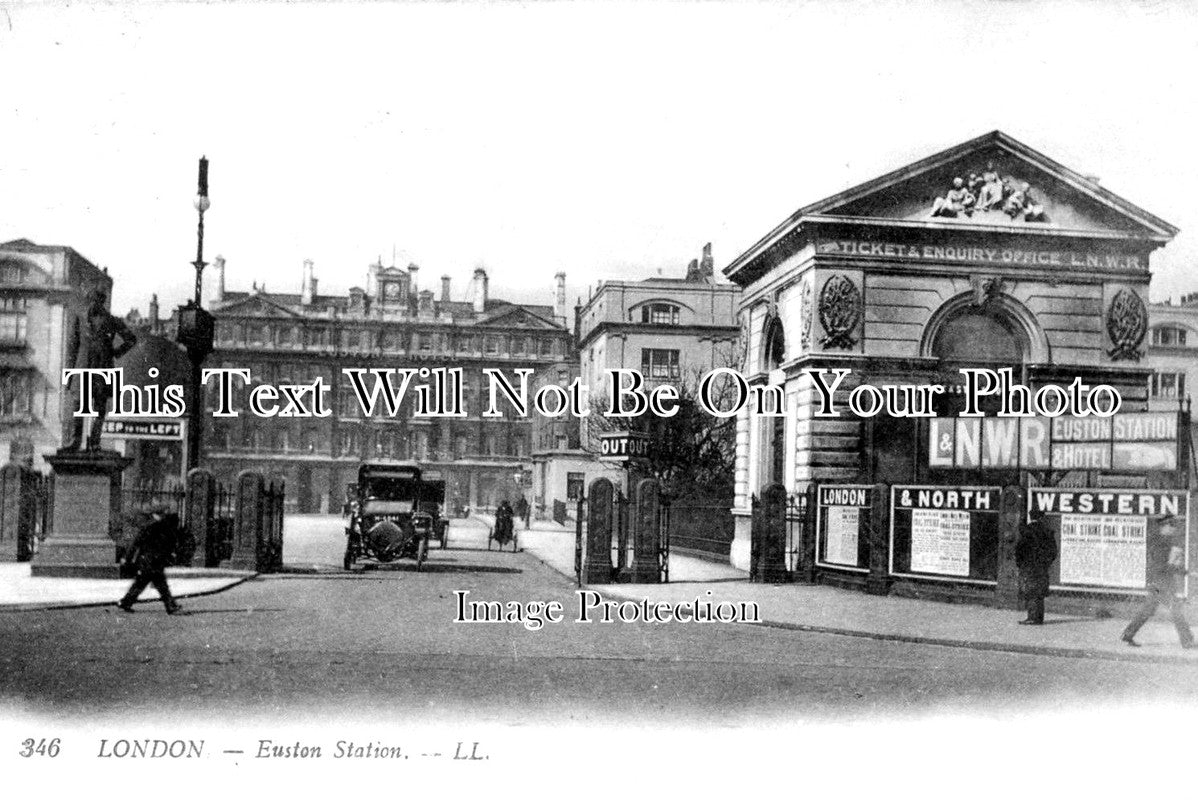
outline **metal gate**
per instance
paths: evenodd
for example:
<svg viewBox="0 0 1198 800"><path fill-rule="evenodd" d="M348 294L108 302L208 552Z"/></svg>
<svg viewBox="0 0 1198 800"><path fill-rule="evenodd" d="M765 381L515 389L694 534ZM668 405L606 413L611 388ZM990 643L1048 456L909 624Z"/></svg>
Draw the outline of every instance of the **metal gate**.
<svg viewBox="0 0 1198 800"><path fill-rule="evenodd" d="M787 582L797 579L807 580L813 564L814 550L811 520L814 506L811 492L788 493L781 484L772 484L763 490L761 497L753 496L752 501L750 580L761 582Z"/></svg>
<svg viewBox="0 0 1198 800"><path fill-rule="evenodd" d="M635 548L631 499L613 487L602 514L592 514L592 499L601 500L606 488L596 498L593 492L579 497L576 512L574 567L577 586L587 583L611 583L630 582L634 580ZM654 571L657 582L668 583L669 576L670 508L668 499L659 494L656 513L652 523L650 534L653 538ZM609 560L592 565L587 562L588 552L594 558L603 558L598 550L588 547L587 537L591 534L590 526L593 522L610 526L610 531L595 530L594 535L605 538L610 534L610 545L603 550Z"/></svg>

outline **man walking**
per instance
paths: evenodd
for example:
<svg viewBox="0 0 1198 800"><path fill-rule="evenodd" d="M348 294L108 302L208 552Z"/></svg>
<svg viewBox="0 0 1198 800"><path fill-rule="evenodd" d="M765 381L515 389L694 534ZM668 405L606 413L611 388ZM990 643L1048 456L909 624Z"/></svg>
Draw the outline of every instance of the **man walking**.
<svg viewBox="0 0 1198 800"><path fill-rule="evenodd" d="M526 531L530 526L530 505L522 494L517 501L514 510L515 516L523 521Z"/></svg>
<svg viewBox="0 0 1198 800"><path fill-rule="evenodd" d="M156 505L150 509L150 522L141 528L126 557L126 562L136 565L136 575L127 593L118 604L122 610L132 613L134 604L146 586L152 584L158 592L168 614L175 614L181 610L180 606L173 598L166 579L165 570L173 558L178 536L179 519L177 514L169 513L164 506Z"/></svg>
<svg viewBox="0 0 1198 800"><path fill-rule="evenodd" d="M1183 587L1182 581L1187 574L1181 529L1175 517L1166 516L1159 521L1156 532L1148 537L1146 557L1146 580L1148 593L1134 618L1123 631L1122 640L1130 646L1136 647L1141 646L1134 639L1137 632L1152 616L1161 603L1166 603L1183 648L1194 647L1193 635L1184 614L1182 602L1176 595Z"/></svg>
<svg viewBox="0 0 1198 800"><path fill-rule="evenodd" d="M1022 625L1040 625L1044 624L1045 599L1049 592L1051 567L1058 557L1058 547L1046 516L1041 515L1022 528L1015 550L1015 559L1019 574L1020 597L1027 606L1027 617L1018 623Z"/></svg>

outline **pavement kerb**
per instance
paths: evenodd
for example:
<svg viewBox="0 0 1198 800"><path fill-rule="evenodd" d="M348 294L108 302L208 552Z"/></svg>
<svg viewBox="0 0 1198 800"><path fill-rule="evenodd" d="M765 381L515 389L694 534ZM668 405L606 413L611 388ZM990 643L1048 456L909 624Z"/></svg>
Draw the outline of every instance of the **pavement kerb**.
<svg viewBox="0 0 1198 800"><path fill-rule="evenodd" d="M0 613L9 613L30 611L61 610L113 606L117 606L117 601L57 601L41 603L0 604ZM178 594L172 593L176 599L183 599L207 596L221 593L259 577L260 573L245 573L237 580L227 585L212 589ZM138 601L140 603L158 603L160 599L156 598L152 600Z"/></svg>
<svg viewBox="0 0 1198 800"><path fill-rule="evenodd" d="M770 620L759 622L739 622L735 624L821 634L963 649L1065 658L1101 660L1136 663L1159 663L1197 665L1193 659L1183 655L1123 653L1101 650L994 642L947 638L929 637ZM622 584L578 585L575 577L532 552L521 549L522 552L566 578L571 585L589 589L612 599L640 601L647 598L627 593Z"/></svg>

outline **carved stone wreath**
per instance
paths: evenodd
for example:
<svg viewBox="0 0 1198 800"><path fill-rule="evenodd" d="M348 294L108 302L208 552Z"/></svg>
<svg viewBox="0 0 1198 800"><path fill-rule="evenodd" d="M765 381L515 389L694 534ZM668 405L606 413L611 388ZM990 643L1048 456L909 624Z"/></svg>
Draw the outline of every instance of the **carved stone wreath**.
<svg viewBox="0 0 1198 800"><path fill-rule="evenodd" d="M1127 289L1120 289L1115 294L1107 310L1106 319L1107 332L1114 346L1108 353L1113 361L1126 360L1139 361L1142 355L1139 351L1139 347L1143 341L1147 330L1147 310L1143 302L1136 293Z"/></svg>
<svg viewBox="0 0 1198 800"><path fill-rule="evenodd" d="M825 334L820 343L827 348L851 349L857 343L852 335L861 317L861 293L851 279L842 275L833 275L824 285L821 291L819 301L819 315Z"/></svg>
<svg viewBox="0 0 1198 800"><path fill-rule="evenodd" d="M810 350L811 342L812 322L814 310L812 299L813 295L812 282L809 277L803 281L800 293L801 324L800 329L800 349L805 352Z"/></svg>

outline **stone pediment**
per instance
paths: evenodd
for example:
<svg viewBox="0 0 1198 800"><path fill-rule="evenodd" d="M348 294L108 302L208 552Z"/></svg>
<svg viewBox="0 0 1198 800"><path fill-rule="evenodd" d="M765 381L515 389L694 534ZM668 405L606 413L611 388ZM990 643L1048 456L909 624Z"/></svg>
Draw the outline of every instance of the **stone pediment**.
<svg viewBox="0 0 1198 800"><path fill-rule="evenodd" d="M300 315L270 299L268 295L257 294L223 306L219 310L219 316L237 316L279 318L296 318Z"/></svg>
<svg viewBox="0 0 1198 800"><path fill-rule="evenodd" d="M852 188L799 210L791 219L794 224L804 217L864 218L1008 228L1024 231L1047 230L1110 235L1166 241L1175 235L1178 229L1100 186L1097 181L1073 171L997 130Z"/></svg>
<svg viewBox="0 0 1198 800"><path fill-rule="evenodd" d="M508 328L546 330L557 328L548 321L518 306L509 306L492 312L478 322L485 325L492 326L498 325Z"/></svg>

